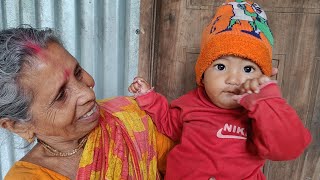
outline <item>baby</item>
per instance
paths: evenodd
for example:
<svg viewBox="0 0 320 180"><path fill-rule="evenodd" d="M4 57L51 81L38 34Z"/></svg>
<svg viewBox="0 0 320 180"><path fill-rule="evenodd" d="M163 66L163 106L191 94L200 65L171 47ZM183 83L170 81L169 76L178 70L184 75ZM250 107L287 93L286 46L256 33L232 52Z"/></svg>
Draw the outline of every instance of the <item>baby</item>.
<svg viewBox="0 0 320 180"><path fill-rule="evenodd" d="M311 135L302 123L296 112L282 97L277 83L269 78L272 72L272 52L273 38L267 22L267 18L265 13L258 4L241 0L228 1L219 7L214 18L204 30L201 45L201 51L195 67L197 88L175 100L169 105L165 97L155 92L143 78L135 78L132 84L128 88L130 92L134 93L139 106L151 116L159 131L178 143L168 155L166 179L204 179L231 180L250 179L259 180L266 179L261 170L266 159L278 161L295 159L300 155L311 141Z"/></svg>

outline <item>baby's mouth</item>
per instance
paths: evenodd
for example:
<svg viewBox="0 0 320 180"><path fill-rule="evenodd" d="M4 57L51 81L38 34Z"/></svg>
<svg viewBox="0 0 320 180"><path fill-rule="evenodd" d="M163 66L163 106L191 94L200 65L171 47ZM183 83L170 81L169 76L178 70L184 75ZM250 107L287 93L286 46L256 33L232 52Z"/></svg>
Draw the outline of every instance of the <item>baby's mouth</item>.
<svg viewBox="0 0 320 180"><path fill-rule="evenodd" d="M240 90L236 89L232 90L228 90L223 92L236 95L239 95L240 94Z"/></svg>

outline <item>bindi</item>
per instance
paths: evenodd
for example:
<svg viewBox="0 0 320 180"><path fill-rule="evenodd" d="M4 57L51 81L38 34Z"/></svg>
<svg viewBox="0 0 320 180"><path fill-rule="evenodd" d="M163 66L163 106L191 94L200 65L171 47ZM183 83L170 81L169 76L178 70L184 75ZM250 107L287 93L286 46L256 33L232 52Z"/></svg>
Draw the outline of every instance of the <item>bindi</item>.
<svg viewBox="0 0 320 180"><path fill-rule="evenodd" d="M71 72L71 70L69 69L65 69L64 74L64 78L65 80L69 79Z"/></svg>

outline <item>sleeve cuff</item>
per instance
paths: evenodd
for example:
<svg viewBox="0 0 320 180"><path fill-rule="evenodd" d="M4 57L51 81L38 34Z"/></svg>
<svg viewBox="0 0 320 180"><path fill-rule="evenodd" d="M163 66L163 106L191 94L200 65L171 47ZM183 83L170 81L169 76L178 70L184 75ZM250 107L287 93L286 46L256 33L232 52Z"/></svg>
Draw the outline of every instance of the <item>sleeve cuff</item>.
<svg viewBox="0 0 320 180"><path fill-rule="evenodd" d="M264 100L274 98L282 98L280 90L275 80L270 82L265 84L260 87L260 92L258 93L254 93L250 94L246 93L241 96L238 100L238 103L248 110L253 110L253 109L258 102Z"/></svg>
<svg viewBox="0 0 320 180"><path fill-rule="evenodd" d="M135 99L141 108L142 107L143 107L152 103L153 103L154 100L156 96L156 91L155 93L154 88L151 88L151 89L146 92L147 93L140 94L136 96L135 97L134 95Z"/></svg>
<svg viewBox="0 0 320 180"><path fill-rule="evenodd" d="M134 94L134 98L138 98L137 97L145 95L151 92L152 91L154 91L154 87L151 88L147 91L143 93L138 92Z"/></svg>

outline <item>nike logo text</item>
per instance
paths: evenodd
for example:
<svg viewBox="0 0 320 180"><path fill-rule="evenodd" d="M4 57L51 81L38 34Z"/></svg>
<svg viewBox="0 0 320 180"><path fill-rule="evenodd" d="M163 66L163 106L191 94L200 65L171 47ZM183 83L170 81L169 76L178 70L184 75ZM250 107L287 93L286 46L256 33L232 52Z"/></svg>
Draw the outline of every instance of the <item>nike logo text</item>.
<svg viewBox="0 0 320 180"><path fill-rule="evenodd" d="M245 128L240 127L233 125L230 124L230 125L226 123L224 126L224 128L219 129L217 133L217 137L219 138L228 139L247 139L247 135L245 129ZM229 134L224 134L227 133ZM223 133L224 132L226 133Z"/></svg>

